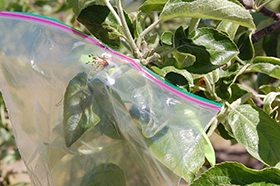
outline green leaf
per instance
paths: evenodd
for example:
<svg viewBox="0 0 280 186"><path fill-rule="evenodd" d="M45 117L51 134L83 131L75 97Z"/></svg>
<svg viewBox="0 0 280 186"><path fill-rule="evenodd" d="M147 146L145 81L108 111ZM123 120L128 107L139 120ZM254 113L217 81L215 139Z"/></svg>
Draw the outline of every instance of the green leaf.
<svg viewBox="0 0 280 186"><path fill-rule="evenodd" d="M240 84L239 84L236 83L232 84L230 88L231 88L231 95L229 100L227 100L231 103L240 98L244 95L250 92L250 91L245 88Z"/></svg>
<svg viewBox="0 0 280 186"><path fill-rule="evenodd" d="M168 1L166 0L148 0L144 2L140 8L141 11L147 14L151 13L153 11L161 11L166 3Z"/></svg>
<svg viewBox="0 0 280 186"><path fill-rule="evenodd" d="M86 7L91 5L93 4L97 4L103 1L93 0L94 1L90 0L67 0L68 5L73 9L73 11L77 17L78 17L82 10L86 8Z"/></svg>
<svg viewBox="0 0 280 186"><path fill-rule="evenodd" d="M234 39L236 33L239 27L239 25L235 23L227 21L221 21L217 27L217 30L227 33L230 39Z"/></svg>
<svg viewBox="0 0 280 186"><path fill-rule="evenodd" d="M278 50L279 50L278 46L280 42L279 37L280 39L280 31L277 32L269 34L263 39L262 46L267 56L278 57L280 57L280 56L277 55L280 54Z"/></svg>
<svg viewBox="0 0 280 186"><path fill-rule="evenodd" d="M219 135L223 138L227 140L233 140L234 138L233 139L232 135L221 122L219 125L218 123L217 130Z"/></svg>
<svg viewBox="0 0 280 186"><path fill-rule="evenodd" d="M266 169L262 170L261 171L257 170L250 169L241 164L232 162L227 162L225 163L219 164L212 168L211 168L191 184L191 186L200 186L209 185L213 186L222 185L254 185L258 186L262 185L264 186L280 184L280 170L275 168Z"/></svg>
<svg viewBox="0 0 280 186"><path fill-rule="evenodd" d="M176 68L173 66L169 66L165 67L161 69L163 73L163 77L164 75L165 77L169 74L170 76L170 73L175 74L181 75L179 76L181 77L176 76L180 79L178 79L174 81L170 81L174 83L174 84L181 85L185 85L187 83L193 85L193 80L192 76L189 72L185 70L181 70ZM166 78L169 80L171 79ZM178 83L175 83L176 82Z"/></svg>
<svg viewBox="0 0 280 186"><path fill-rule="evenodd" d="M78 21L79 21L84 25L85 25L90 32L98 39L111 47L116 48L120 46L120 38L122 35L118 30L114 20L113 21L113 16L110 16L110 11L106 6L98 5L91 5L93 6L88 6L82 10L78 16ZM111 18L111 20L107 20L106 17Z"/></svg>
<svg viewBox="0 0 280 186"><path fill-rule="evenodd" d="M130 113L134 119L135 123L139 125L145 138L144 139L148 147L155 158L172 171L178 175L191 182L205 161L205 145L202 135L211 118L209 115L210 114L208 109L201 109L197 110L197 106L194 104L183 104L177 101L173 102L171 97L165 99L160 93L159 89L151 89L147 85L133 91L134 97L132 101L135 105L131 106Z"/></svg>
<svg viewBox="0 0 280 186"><path fill-rule="evenodd" d="M280 160L280 151L279 147L280 137L279 132L280 134L280 127L275 120L274 120L267 114L262 110L258 108L247 105L242 105L230 111L227 120L232 129L233 134L236 140L245 147L250 154L261 161L268 165L273 166L277 164Z"/></svg>
<svg viewBox="0 0 280 186"><path fill-rule="evenodd" d="M100 117L100 121L96 128L100 129L102 133L114 139L120 139L120 133L118 128L117 127L117 123L114 109L114 105L118 105L119 109L122 108L125 110L125 107L123 102L118 93L97 79L96 79L90 82L90 83L93 93L95 97L96 103L94 103L98 106L99 110L95 113Z"/></svg>
<svg viewBox="0 0 280 186"><path fill-rule="evenodd" d="M193 65L185 69L192 73L205 74L216 69L217 68L225 64L235 57L238 53L238 50L235 44L224 34L214 29L208 28L200 28L196 30L189 35L188 34L188 30L184 31L182 27L179 27L176 31L174 35L174 44L176 49L180 52L185 53L189 53L195 56L196 60Z"/></svg>
<svg viewBox="0 0 280 186"><path fill-rule="evenodd" d="M203 136L202 136L204 140L205 146L205 156L208 161L212 167L213 166L216 164L216 160L215 151L213 146L209 138L206 133L203 133Z"/></svg>
<svg viewBox="0 0 280 186"><path fill-rule="evenodd" d="M176 66L179 69L184 69L188 67L194 65L192 64L196 61L196 57L195 56L188 53L183 53L176 51L177 52L172 52L173 56L176 60L177 61Z"/></svg>
<svg viewBox="0 0 280 186"><path fill-rule="evenodd" d="M239 54L240 59L245 60L250 60L254 57L255 53L253 44L251 40L251 35L252 33L248 31L243 34L242 34L238 40L237 45L239 49L240 53Z"/></svg>
<svg viewBox="0 0 280 186"><path fill-rule="evenodd" d="M254 64L265 63L269 63L275 65L279 65L280 67L280 60L279 58L271 57L257 57L251 62Z"/></svg>
<svg viewBox="0 0 280 186"><path fill-rule="evenodd" d="M66 90L64 97L63 123L64 135L66 146L69 147L76 141L89 129L97 124L101 119L94 113L98 111L98 108L95 103L96 102L86 74L84 73L80 73L72 79L69 83Z"/></svg>
<svg viewBox="0 0 280 186"><path fill-rule="evenodd" d="M6 0L1 0L0 3L0 11L4 10L4 8L6 4Z"/></svg>
<svg viewBox="0 0 280 186"><path fill-rule="evenodd" d="M208 19L223 20L233 22L241 25L246 27L253 28L255 27L252 17L249 12L245 8L227 0L173 0L169 0L164 7L160 16L163 21L178 17L184 17L201 18Z"/></svg>
<svg viewBox="0 0 280 186"><path fill-rule="evenodd" d="M169 122L169 120L166 115L164 115L158 118L155 116L160 116L163 112L167 112L166 103L162 102L161 99L160 94L155 94L149 85L146 86L137 88L133 92L133 94L138 96L134 96L132 101L134 104L130 110L130 113L132 117L136 119L139 125L142 129L142 133L145 138L150 138L152 137L166 126ZM136 105L140 105L139 109Z"/></svg>
<svg viewBox="0 0 280 186"><path fill-rule="evenodd" d="M265 97L263 106L263 110L271 116L278 122L280 121L280 106L279 108L280 102L280 92L271 92Z"/></svg>
<svg viewBox="0 0 280 186"><path fill-rule="evenodd" d="M134 30L134 37L136 38L142 33L143 29L142 25L143 19L141 12L138 12L135 18L131 20L133 20L132 22L134 23L132 23Z"/></svg>
<svg viewBox="0 0 280 186"><path fill-rule="evenodd" d="M258 73L257 76L256 83L256 87L258 88L263 85L267 85L270 84L273 78L266 74L260 73Z"/></svg>
<svg viewBox="0 0 280 186"><path fill-rule="evenodd" d="M276 99L279 95L280 97L280 92L271 92L265 97L264 101L263 110L269 114L271 114L273 111L275 106L278 105L279 107L279 100L278 103L274 106L272 105L274 101L278 101Z"/></svg>
<svg viewBox="0 0 280 186"><path fill-rule="evenodd" d="M164 32L161 36L161 43L167 45L172 46L173 42L173 33L171 31L168 31Z"/></svg>
<svg viewBox="0 0 280 186"><path fill-rule="evenodd" d="M280 92L280 87L276 87L272 85L263 85L259 87L259 90L265 94L267 94L271 92Z"/></svg>
<svg viewBox="0 0 280 186"><path fill-rule="evenodd" d="M256 57L250 65L247 70L247 71L252 72L258 72L269 75L270 76L275 78L280 79L280 59L272 57Z"/></svg>
<svg viewBox="0 0 280 186"><path fill-rule="evenodd" d="M156 74L160 76L164 76L162 71L159 67L155 66L152 66L150 67L152 71L156 73Z"/></svg>
<svg viewBox="0 0 280 186"><path fill-rule="evenodd" d="M151 152L160 162L171 170L178 175L182 177L188 182L192 182L199 170L205 162L205 151L204 146L205 144L203 138L195 139L195 136L193 136L193 132L189 131L189 127L183 127L181 122L176 124L166 127L158 133L152 138L146 138L145 140ZM189 134L187 138L183 136Z"/></svg>
<svg viewBox="0 0 280 186"><path fill-rule="evenodd" d="M123 171L120 167L115 164L111 163L104 163L94 167L93 169L89 171L84 175L80 184L80 186L126 186L126 179L125 175Z"/></svg>

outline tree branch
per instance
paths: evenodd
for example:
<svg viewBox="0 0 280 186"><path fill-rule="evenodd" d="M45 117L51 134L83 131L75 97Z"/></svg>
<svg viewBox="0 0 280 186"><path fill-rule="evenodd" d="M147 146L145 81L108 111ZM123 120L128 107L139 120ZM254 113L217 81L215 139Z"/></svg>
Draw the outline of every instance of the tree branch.
<svg viewBox="0 0 280 186"><path fill-rule="evenodd" d="M279 30L280 30L280 13L277 13L270 10L262 6L256 8L253 0L237 0L247 9L252 10L252 9L261 13L265 16L269 17L275 20L276 22L260 30L254 34L252 36L252 42L255 43L266 36Z"/></svg>
<svg viewBox="0 0 280 186"><path fill-rule="evenodd" d="M269 17L275 20L280 20L280 13L277 13L270 10L264 7L259 8L261 9L257 9L257 11L268 17ZM254 1L252 0L238 0L246 9L250 10L254 9Z"/></svg>
<svg viewBox="0 0 280 186"><path fill-rule="evenodd" d="M260 9L259 12L266 16L271 18L275 20L280 20L280 13L276 13L272 11L271 11L268 9L264 7Z"/></svg>
<svg viewBox="0 0 280 186"><path fill-rule="evenodd" d="M259 40L263 38L269 34L273 33L279 30L280 30L280 20L260 30L254 34L252 36L252 42L255 43L259 41Z"/></svg>

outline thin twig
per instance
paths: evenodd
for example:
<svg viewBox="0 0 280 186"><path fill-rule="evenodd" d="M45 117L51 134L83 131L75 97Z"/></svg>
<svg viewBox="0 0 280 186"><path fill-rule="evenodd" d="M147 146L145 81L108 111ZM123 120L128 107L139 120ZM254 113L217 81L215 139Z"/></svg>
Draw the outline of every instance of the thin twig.
<svg viewBox="0 0 280 186"><path fill-rule="evenodd" d="M144 30L139 34L138 38L136 43L139 48L141 46L141 42L145 35L158 25L160 23L160 19L157 20L150 25Z"/></svg>
<svg viewBox="0 0 280 186"><path fill-rule="evenodd" d="M190 22L189 27L188 26L189 33L191 33L195 30L196 30L198 26L201 19L199 18L192 18Z"/></svg>
<svg viewBox="0 0 280 186"><path fill-rule="evenodd" d="M269 0L265 2L259 6L258 6L256 10L258 11L263 8L265 7L263 6L265 6L274 0Z"/></svg>
<svg viewBox="0 0 280 186"><path fill-rule="evenodd" d="M258 96L256 95L259 95L257 91L251 87L244 83L241 83L242 86L247 89L251 92L253 93L254 97L252 98L257 106L260 107L263 105L263 100Z"/></svg>
<svg viewBox="0 0 280 186"><path fill-rule="evenodd" d="M121 27L122 27L122 23L120 18L118 14L117 13L114 8L109 1L110 0L104 0L104 1L106 5L113 15L117 21L120 26Z"/></svg>
<svg viewBox="0 0 280 186"><path fill-rule="evenodd" d="M131 47L133 54L133 56L139 59L140 59L142 55L136 45L131 34L126 21L125 16L123 12L122 3L121 5L121 0L117 0L116 2L117 6L118 14L120 18L122 25L122 27L121 27L126 38L128 42Z"/></svg>

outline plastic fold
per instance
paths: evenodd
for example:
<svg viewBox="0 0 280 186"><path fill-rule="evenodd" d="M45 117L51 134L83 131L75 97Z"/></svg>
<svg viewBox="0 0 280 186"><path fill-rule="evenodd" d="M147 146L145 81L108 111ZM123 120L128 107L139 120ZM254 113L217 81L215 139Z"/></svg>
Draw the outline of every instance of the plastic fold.
<svg viewBox="0 0 280 186"><path fill-rule="evenodd" d="M177 166L183 161L187 161L189 151L200 141L203 132L209 127L209 122L218 112L221 106L217 104L178 89L152 74L135 60L118 53L104 46L92 38L55 20L29 14L6 12L1 12L0 20L0 88L5 101L14 131L18 148L27 167L32 184L38 186L70 186L85 185L95 167L105 165L116 165L124 172L126 185L137 186L150 185L154 186L165 185L177 185L180 179L178 174L186 169ZM176 140L180 142L177 146L171 140ZM181 152L178 156L174 155L174 151Z"/></svg>

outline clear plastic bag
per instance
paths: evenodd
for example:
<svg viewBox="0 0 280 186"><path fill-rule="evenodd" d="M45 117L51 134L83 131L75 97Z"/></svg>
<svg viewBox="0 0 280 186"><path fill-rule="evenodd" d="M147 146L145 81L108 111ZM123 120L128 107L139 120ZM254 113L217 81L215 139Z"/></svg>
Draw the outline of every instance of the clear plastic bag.
<svg viewBox="0 0 280 186"><path fill-rule="evenodd" d="M209 122L217 113L220 109L221 105L182 91L164 81L147 70L136 61L109 49L90 37L57 21L34 15L21 13L1 12L0 17L0 86L14 130L17 144L21 155L27 167L32 184L37 186L106 185L106 183L88 183L98 170L106 170L112 174L120 169L125 177L126 185L141 186L175 185L179 183L180 175L187 168L180 163L188 162L189 154L200 140L203 132L208 128Z"/></svg>

